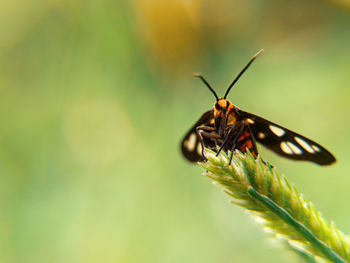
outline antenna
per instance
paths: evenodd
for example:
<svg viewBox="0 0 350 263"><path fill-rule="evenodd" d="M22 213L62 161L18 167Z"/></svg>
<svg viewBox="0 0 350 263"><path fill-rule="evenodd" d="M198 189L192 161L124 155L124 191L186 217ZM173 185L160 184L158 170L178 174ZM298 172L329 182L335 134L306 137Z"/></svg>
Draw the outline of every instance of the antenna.
<svg viewBox="0 0 350 263"><path fill-rule="evenodd" d="M264 52L264 50L262 49L257 53L256 53L248 63L241 71L231 84L228 88L225 94L224 99L226 99L226 97L228 94L230 90L239 79L242 75L249 67L256 58Z"/></svg>
<svg viewBox="0 0 350 263"><path fill-rule="evenodd" d="M196 77L200 78L203 82L209 89L214 95L217 101L219 100L218 96L217 95L213 89L212 89L210 85L202 75L198 73L195 73L191 74L195 77Z"/></svg>

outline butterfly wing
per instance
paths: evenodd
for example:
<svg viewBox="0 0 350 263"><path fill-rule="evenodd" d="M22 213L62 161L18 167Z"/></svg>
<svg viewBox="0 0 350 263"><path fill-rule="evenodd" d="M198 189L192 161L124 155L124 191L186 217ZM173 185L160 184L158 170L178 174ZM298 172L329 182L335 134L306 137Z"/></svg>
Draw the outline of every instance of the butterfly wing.
<svg viewBox="0 0 350 263"><path fill-rule="evenodd" d="M185 158L191 162L197 162L201 160L202 160L201 149L201 142L196 133L196 128L200 126L204 126L213 127L214 125L214 119L213 115L212 110L209 110L204 113L201 117L188 132L185 136L183 140L182 139L181 148L182 152ZM215 142L207 138L204 138L204 142L206 146L211 148L215 146Z"/></svg>
<svg viewBox="0 0 350 263"><path fill-rule="evenodd" d="M330 165L336 161L335 157L327 150L322 146L315 142L299 134L294 132L274 123L260 117L244 111L239 111L242 115L251 128L255 140L269 149L282 156L291 159L309 161L322 165Z"/></svg>

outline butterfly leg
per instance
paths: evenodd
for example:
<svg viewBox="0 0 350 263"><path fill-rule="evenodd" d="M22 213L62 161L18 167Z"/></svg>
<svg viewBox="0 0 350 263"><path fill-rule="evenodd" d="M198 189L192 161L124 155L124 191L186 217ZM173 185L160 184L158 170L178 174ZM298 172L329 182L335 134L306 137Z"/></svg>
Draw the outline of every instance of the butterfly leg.
<svg viewBox="0 0 350 263"><path fill-rule="evenodd" d="M227 134L227 135L224 140L216 155L217 157L221 151L224 147L228 140L234 132L240 131L240 130L245 128L240 126L244 126L244 122L243 124L234 126L232 127L231 128ZM242 131L237 133L239 134L239 136L241 135Z"/></svg>
<svg viewBox="0 0 350 263"><path fill-rule="evenodd" d="M217 130L213 127L203 126L198 126L200 127L196 127L196 133L201 143L201 153L203 160L207 160L204 155L204 145L205 147L204 137L215 140L218 139L220 139L219 135L215 132ZM214 132L216 133L211 133Z"/></svg>
<svg viewBox="0 0 350 263"><path fill-rule="evenodd" d="M248 126L250 137L252 138L251 142L252 140L252 145L251 149L249 149L254 157L255 158L257 158L258 152L257 148L256 141L254 134L252 131L251 127L249 124Z"/></svg>
<svg viewBox="0 0 350 263"><path fill-rule="evenodd" d="M232 161L233 156L233 152L236 146L237 141L241 136L243 133L245 127L245 123L243 121L237 134L232 143L231 153L229 161L229 164L227 165L230 165Z"/></svg>
<svg viewBox="0 0 350 263"><path fill-rule="evenodd" d="M252 138L252 148L248 150L252 151L251 152L251 154L255 157L253 158L257 158L258 154L257 145L256 146L256 141L253 131L252 133L252 129L251 126L248 125L249 130L251 138ZM263 160L261 158L260 156L260 158L263 164L267 165L267 163ZM269 167L272 169L274 166L270 164L269 163Z"/></svg>

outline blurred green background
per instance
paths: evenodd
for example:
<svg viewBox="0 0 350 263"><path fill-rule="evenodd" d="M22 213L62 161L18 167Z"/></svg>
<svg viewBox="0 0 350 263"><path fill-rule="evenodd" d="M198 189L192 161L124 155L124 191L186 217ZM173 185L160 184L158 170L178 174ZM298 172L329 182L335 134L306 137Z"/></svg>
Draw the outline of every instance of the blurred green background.
<svg viewBox="0 0 350 263"><path fill-rule="evenodd" d="M241 208L229 204L228 198L206 178L201 175L202 169L185 161L179 152L179 141L204 111L212 107L214 98L198 79L191 77L191 72L201 72L221 96L239 71L260 48L266 51L253 65L230 93L229 99L239 107L285 126L317 141L334 153L339 162L329 167L319 167L313 164L288 161L260 148L262 156L285 174L327 218L334 220L339 228L348 233L350 229L349 189L350 183L349 118L350 108L350 4L348 0L329 1L187 0L81 1L53 0L3 0L0 6L0 262L8 263L75 262L87 263L132 262L296 262L296 256L279 248Z"/></svg>

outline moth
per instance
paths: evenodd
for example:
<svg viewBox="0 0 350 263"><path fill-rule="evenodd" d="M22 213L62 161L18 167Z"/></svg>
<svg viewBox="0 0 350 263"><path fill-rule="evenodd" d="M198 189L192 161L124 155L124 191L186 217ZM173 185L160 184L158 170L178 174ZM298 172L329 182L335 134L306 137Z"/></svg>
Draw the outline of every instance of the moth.
<svg viewBox="0 0 350 263"><path fill-rule="evenodd" d="M321 165L330 165L336 161L335 157L321 145L297 133L256 115L243 111L229 101L227 97L231 89L256 58L264 51L260 50L241 71L229 86L224 96L220 99L210 85L202 75L198 74L194 74L194 76L200 78L207 87L215 96L216 100L212 109L205 112L184 137L181 144L181 149L184 157L191 162L196 162L206 160L204 153L204 146L212 149L219 154L222 150L226 152L231 151L230 162L232 161L232 152L236 149L244 153L248 149L255 158L258 156L257 142L281 156L294 160L309 161Z"/></svg>

